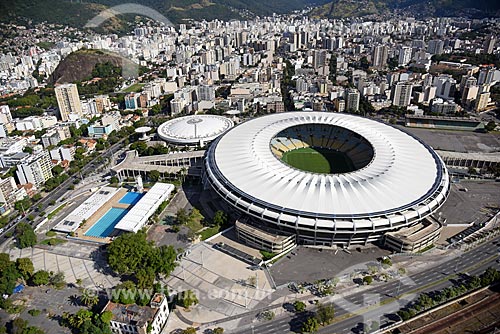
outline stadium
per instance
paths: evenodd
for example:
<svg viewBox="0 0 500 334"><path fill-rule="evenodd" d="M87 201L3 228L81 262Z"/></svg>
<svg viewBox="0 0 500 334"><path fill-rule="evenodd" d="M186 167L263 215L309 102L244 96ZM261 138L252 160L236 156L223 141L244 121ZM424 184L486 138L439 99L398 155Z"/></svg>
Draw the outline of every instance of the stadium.
<svg viewBox="0 0 500 334"><path fill-rule="evenodd" d="M215 139L234 125L233 121L226 117L214 115L191 115L172 119L162 124L158 128L158 134L160 138L169 143L174 145L189 146L203 146Z"/></svg>
<svg viewBox="0 0 500 334"><path fill-rule="evenodd" d="M283 238L295 236L297 243L315 245L340 245L363 244L381 239L384 233L415 225L434 212L444 203L448 195L450 183L447 170L441 158L431 148L416 138L392 126L357 116L334 113L310 112L288 112L261 117L243 123L233 128L213 142L207 151L204 164L204 184L212 189L233 208L243 216L251 227L246 229L246 234L272 233Z"/></svg>

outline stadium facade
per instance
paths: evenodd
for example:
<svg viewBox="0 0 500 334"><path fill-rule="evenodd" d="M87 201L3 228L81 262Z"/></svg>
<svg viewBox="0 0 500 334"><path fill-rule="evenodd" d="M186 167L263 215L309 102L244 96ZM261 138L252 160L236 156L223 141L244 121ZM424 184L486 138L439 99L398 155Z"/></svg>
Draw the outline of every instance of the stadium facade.
<svg viewBox="0 0 500 334"><path fill-rule="evenodd" d="M203 181L206 187L210 187L233 208L247 217L253 226L277 235L295 235L297 243L316 245L344 245L361 244L379 240L388 232L415 225L436 211L446 200L450 187L448 173L443 162L433 149L415 137L399 129L373 120L346 114L316 112L288 112L257 118L243 123L231 129L212 143L205 156ZM345 161L328 173L317 173L303 170L284 161L284 155L302 148L311 148L342 155Z"/></svg>

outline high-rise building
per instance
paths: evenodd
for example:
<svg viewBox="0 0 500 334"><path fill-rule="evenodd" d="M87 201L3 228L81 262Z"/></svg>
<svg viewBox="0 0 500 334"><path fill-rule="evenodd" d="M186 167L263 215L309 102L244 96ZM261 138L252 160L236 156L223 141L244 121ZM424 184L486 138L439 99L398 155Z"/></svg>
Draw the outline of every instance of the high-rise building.
<svg viewBox="0 0 500 334"><path fill-rule="evenodd" d="M40 154L30 157L30 159L25 162L23 162L17 166L17 171L16 173L20 184L22 185L30 183L38 187L42 186L45 182L53 176L51 171L52 165L49 155L47 151L43 151Z"/></svg>
<svg viewBox="0 0 500 334"><path fill-rule="evenodd" d="M475 103L475 111L479 112L485 110L488 104L490 96L490 92L483 92L478 95L476 100Z"/></svg>
<svg viewBox="0 0 500 334"><path fill-rule="evenodd" d="M372 54L372 63L373 67L378 68L382 68L386 66L388 57L388 47L384 45L379 45L374 47Z"/></svg>
<svg viewBox="0 0 500 334"><path fill-rule="evenodd" d="M181 113L185 110L184 109L186 103L184 99L179 97L172 99L170 102L171 111L171 115L176 115Z"/></svg>
<svg viewBox="0 0 500 334"><path fill-rule="evenodd" d="M337 112L344 112L345 108L345 100L342 98L339 98L335 99L335 108Z"/></svg>
<svg viewBox="0 0 500 334"><path fill-rule="evenodd" d="M494 80L496 69L497 68L486 67L488 68L483 68L479 73L478 84L480 85L485 84L489 84L493 82Z"/></svg>
<svg viewBox="0 0 500 334"><path fill-rule="evenodd" d="M436 54L438 55L443 53L444 47L444 41L442 40L430 40L428 46L427 52L428 52L433 55Z"/></svg>
<svg viewBox="0 0 500 334"><path fill-rule="evenodd" d="M12 117L9 106L7 105L1 105L0 108L0 123L7 124L11 122L12 122Z"/></svg>
<svg viewBox="0 0 500 334"><path fill-rule="evenodd" d="M63 121L68 121L71 114L79 117L82 116L82 109L76 84L65 84L55 87L55 93L58 104L60 116Z"/></svg>
<svg viewBox="0 0 500 334"><path fill-rule="evenodd" d="M126 109L130 109L134 110L138 108L139 108L139 100L140 94L134 93L130 93L126 95L124 99Z"/></svg>
<svg viewBox="0 0 500 334"><path fill-rule="evenodd" d="M349 111L359 111L360 94L358 90L356 89L347 89L345 92L345 101L346 101L345 105L345 109Z"/></svg>
<svg viewBox="0 0 500 334"><path fill-rule="evenodd" d="M392 101L393 105L400 107L405 107L409 105L410 103L412 92L412 84L408 82L398 82L393 86L392 93Z"/></svg>
<svg viewBox="0 0 500 334"><path fill-rule="evenodd" d="M15 181L13 177L8 177L4 179L0 179L0 203L4 203L13 204L15 201L15 197L14 195L18 189L16 185Z"/></svg>
<svg viewBox="0 0 500 334"><path fill-rule="evenodd" d="M205 85L202 85L198 86L198 101L214 101L215 99L215 90L213 86Z"/></svg>
<svg viewBox="0 0 500 334"><path fill-rule="evenodd" d="M434 80L433 85L436 86L436 96L444 99L448 99L453 98L455 93L456 87L456 80L450 75L449 75L444 74L434 78Z"/></svg>
<svg viewBox="0 0 500 334"><path fill-rule="evenodd" d="M408 64L411 60L412 52L412 47L402 46L399 51L398 64L400 66L404 66Z"/></svg>
<svg viewBox="0 0 500 334"><path fill-rule="evenodd" d="M486 38L483 48L484 53L491 54L492 54L495 46L496 40L496 36L492 34Z"/></svg>

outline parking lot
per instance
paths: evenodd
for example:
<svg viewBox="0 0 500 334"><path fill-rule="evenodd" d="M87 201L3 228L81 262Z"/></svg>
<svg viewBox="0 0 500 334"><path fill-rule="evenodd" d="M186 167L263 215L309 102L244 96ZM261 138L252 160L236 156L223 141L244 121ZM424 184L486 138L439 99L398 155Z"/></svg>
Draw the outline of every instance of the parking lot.
<svg viewBox="0 0 500 334"><path fill-rule="evenodd" d="M500 182L488 181L462 181L459 183L452 184L450 194L447 200L437 214L445 218L448 224L466 224L474 222L478 223L483 222L497 210L500 209Z"/></svg>
<svg viewBox="0 0 500 334"><path fill-rule="evenodd" d="M442 150L460 152L495 152L500 151L500 136L493 134L462 131L450 131L403 127L404 130L415 135L432 147L437 150Z"/></svg>

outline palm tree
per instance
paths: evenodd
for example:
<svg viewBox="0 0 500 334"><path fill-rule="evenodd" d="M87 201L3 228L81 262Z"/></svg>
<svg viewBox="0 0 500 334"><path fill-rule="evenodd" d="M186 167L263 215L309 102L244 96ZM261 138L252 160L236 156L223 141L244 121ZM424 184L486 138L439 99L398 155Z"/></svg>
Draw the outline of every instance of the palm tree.
<svg viewBox="0 0 500 334"><path fill-rule="evenodd" d="M90 291L87 289L86 288L83 292L83 293L80 298L80 300L84 305L88 306L92 306L96 305L99 301L99 297L94 293Z"/></svg>

